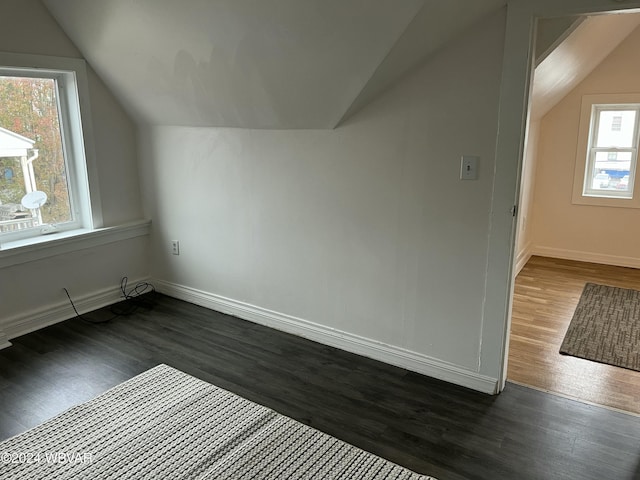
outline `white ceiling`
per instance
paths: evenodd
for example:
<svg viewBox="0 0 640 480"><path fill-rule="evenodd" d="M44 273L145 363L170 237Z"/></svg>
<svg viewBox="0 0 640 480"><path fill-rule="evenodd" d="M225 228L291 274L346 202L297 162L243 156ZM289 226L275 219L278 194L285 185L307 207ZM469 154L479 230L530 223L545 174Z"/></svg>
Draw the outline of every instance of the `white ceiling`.
<svg viewBox="0 0 640 480"><path fill-rule="evenodd" d="M395 83L407 73L424 63L429 57L469 28L484 16L498 9L506 4L506 0L425 0L425 4L393 47L384 61L380 65L368 83L345 114L344 118L347 118L362 108L386 89Z"/></svg>
<svg viewBox="0 0 640 480"><path fill-rule="evenodd" d="M97 72L137 121L148 124L258 128L333 128L345 117L356 111L483 15L505 4L504 0L278 0L41 0Z"/></svg>
<svg viewBox="0 0 640 480"><path fill-rule="evenodd" d="M640 25L640 14L614 14L593 16L581 19L575 28L571 29L569 34L540 63L536 68L535 72L531 98L531 118L535 120L542 117L583 80L636 28Z"/></svg>

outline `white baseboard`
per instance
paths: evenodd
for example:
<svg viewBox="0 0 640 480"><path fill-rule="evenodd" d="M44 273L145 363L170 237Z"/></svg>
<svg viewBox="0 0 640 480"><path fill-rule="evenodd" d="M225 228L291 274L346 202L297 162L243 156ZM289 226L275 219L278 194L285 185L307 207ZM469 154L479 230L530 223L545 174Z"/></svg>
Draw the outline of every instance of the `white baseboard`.
<svg viewBox="0 0 640 480"><path fill-rule="evenodd" d="M610 265L634 268L640 268L640 258L620 256L581 251L539 246L532 247L532 254L547 257L587 262Z"/></svg>
<svg viewBox="0 0 640 480"><path fill-rule="evenodd" d="M532 256L531 251L531 243L527 243L523 249L517 254L515 266L514 277L517 276Z"/></svg>
<svg viewBox="0 0 640 480"><path fill-rule="evenodd" d="M55 304L42 307L10 317L3 320L0 326L4 331L8 339L12 339L17 337L74 317L75 313L68 300L63 300ZM118 302L122 300L120 285L107 288L78 297L72 297L75 305L80 314L86 313ZM145 278L134 282L128 282L131 284L137 284L138 282L147 281ZM66 298L63 291L61 296Z"/></svg>
<svg viewBox="0 0 640 480"><path fill-rule="evenodd" d="M159 292L185 301L302 337L327 345L400 367L429 376L486 393L493 394L498 392L498 379L485 376L473 371L409 350L338 330L299 318L266 309L203 291L161 280L153 279L153 283Z"/></svg>

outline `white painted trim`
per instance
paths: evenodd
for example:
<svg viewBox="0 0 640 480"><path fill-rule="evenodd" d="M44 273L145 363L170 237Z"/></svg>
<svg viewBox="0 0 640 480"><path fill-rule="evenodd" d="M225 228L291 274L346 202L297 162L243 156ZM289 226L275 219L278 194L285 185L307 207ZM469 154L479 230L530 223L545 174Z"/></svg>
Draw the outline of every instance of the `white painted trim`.
<svg viewBox="0 0 640 480"><path fill-rule="evenodd" d="M0 268L16 265L75 251L107 244L149 234L151 222L147 219L123 225L92 230L79 230L28 239L4 244L0 246Z"/></svg>
<svg viewBox="0 0 640 480"><path fill-rule="evenodd" d="M517 276L532 256L531 249L531 244L529 241L517 255L516 260L514 271L514 279L516 275Z"/></svg>
<svg viewBox="0 0 640 480"><path fill-rule="evenodd" d="M1 325L9 339L12 339L56 323L70 319L76 315L73 309L65 295L61 289L61 297L66 298L57 303L19 314L3 320ZM122 300L120 285L107 288L73 299L75 305L80 314L86 313L106 306L114 304ZM129 282L131 285L146 281L149 279L140 279L133 282Z"/></svg>
<svg viewBox="0 0 640 480"><path fill-rule="evenodd" d="M540 246L534 246L532 249L532 254L547 257L587 262L601 264L635 268L640 268L640 258L634 257L629 257L581 251Z"/></svg>
<svg viewBox="0 0 640 480"><path fill-rule="evenodd" d="M305 338L327 345L390 364L432 377L489 394L497 394L497 379L484 376L476 372L409 350L321 325L313 322L207 292L166 281L153 279L153 283L158 292L198 305Z"/></svg>
<svg viewBox="0 0 640 480"><path fill-rule="evenodd" d="M0 350L11 346L12 345L9 341L6 335L3 331L0 331Z"/></svg>

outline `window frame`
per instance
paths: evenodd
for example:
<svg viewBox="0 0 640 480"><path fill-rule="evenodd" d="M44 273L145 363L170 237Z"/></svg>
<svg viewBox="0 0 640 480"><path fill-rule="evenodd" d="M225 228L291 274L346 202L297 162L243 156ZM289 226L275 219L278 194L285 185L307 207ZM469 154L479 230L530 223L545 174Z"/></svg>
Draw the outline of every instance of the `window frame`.
<svg viewBox="0 0 640 480"><path fill-rule="evenodd" d="M591 129L590 127L589 143L587 151L587 163L585 171L582 196L633 199L633 189L638 155L640 112L640 104L635 104L627 103L625 104L593 104L590 121ZM610 190L603 190L595 189L591 186L596 177L593 174L595 169L596 155L601 152L612 153L629 153L631 157L630 161L629 176L629 183L630 187L627 191L621 192ZM635 112L636 116L631 147L600 147L595 145L597 136L602 120L601 113L612 110Z"/></svg>
<svg viewBox="0 0 640 480"><path fill-rule="evenodd" d="M57 84L60 127L67 172L69 198L73 217L72 221L59 224L55 230L41 226L34 228L11 232L0 233L0 250L5 246L12 246L17 243L27 245L34 242L41 243L43 234L54 239L59 234L67 234L71 232L87 232L102 227L102 210L100 200L89 98L88 80L85 60L79 59L7 53L0 52L0 74L5 75L55 79Z"/></svg>
<svg viewBox="0 0 640 480"><path fill-rule="evenodd" d="M587 95L582 97L574 172L572 199L572 204L628 208L640 208L640 182L636 181L638 157L638 150L640 138L640 93L631 93L629 94L609 94ZM637 111L634 135L635 145L629 148L600 148L593 146L598 126L595 115L603 110L609 110L613 108ZM596 151L614 151L621 152L632 152L632 156L629 175L630 198L626 192L619 193L612 190L595 190L591 187L593 178L592 174Z"/></svg>

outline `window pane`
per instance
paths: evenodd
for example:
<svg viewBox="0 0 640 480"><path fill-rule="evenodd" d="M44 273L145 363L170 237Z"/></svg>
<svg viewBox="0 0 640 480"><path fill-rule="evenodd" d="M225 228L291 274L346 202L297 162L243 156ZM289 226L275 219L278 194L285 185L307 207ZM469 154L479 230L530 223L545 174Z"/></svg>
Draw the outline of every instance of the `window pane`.
<svg viewBox="0 0 640 480"><path fill-rule="evenodd" d="M619 152L621 151L613 152L601 151L595 153L594 169L590 188L594 190L624 190L628 189L624 185L620 185L621 180L626 177L626 183L627 187L631 167L632 151Z"/></svg>
<svg viewBox="0 0 640 480"><path fill-rule="evenodd" d="M39 224L62 223L72 220L67 173L62 145L57 98L56 80L48 78L36 78L0 76L0 133L0 216L0 231L11 230L10 226L35 226ZM21 203L24 196L33 190L46 193L46 202L38 209L28 209ZM16 221L23 218L23 224Z"/></svg>
<svg viewBox="0 0 640 480"><path fill-rule="evenodd" d="M603 148L611 147L624 148L629 148L634 147L633 140L635 128L636 114L636 110L601 110L599 116L598 131L596 137L596 147Z"/></svg>

